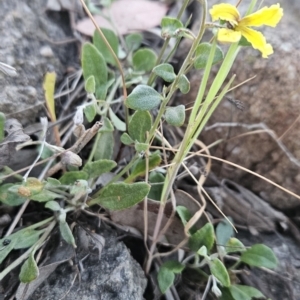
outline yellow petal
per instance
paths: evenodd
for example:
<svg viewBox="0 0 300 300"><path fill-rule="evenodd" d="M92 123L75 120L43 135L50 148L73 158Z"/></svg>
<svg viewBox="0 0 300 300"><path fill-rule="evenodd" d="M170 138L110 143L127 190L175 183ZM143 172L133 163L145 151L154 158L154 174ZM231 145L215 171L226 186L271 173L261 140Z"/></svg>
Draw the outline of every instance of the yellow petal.
<svg viewBox="0 0 300 300"><path fill-rule="evenodd" d="M283 10L284 9L280 8L280 4L276 4L269 7L265 7L256 12L245 17L239 22L239 25L244 26L258 26L267 25L273 27L275 27L281 19L283 15Z"/></svg>
<svg viewBox="0 0 300 300"><path fill-rule="evenodd" d="M219 5L214 5L209 11L211 15L213 21L219 20L219 19L227 21L231 21L232 23L236 25L240 19L240 15L236 7L230 4L217 4Z"/></svg>
<svg viewBox="0 0 300 300"><path fill-rule="evenodd" d="M241 37L241 33L240 31L236 31L224 28L220 29L219 29L217 37L218 41L225 43L232 43L237 42L239 41Z"/></svg>
<svg viewBox="0 0 300 300"><path fill-rule="evenodd" d="M253 48L258 50L261 51L262 55L262 57L267 58L268 56L269 55L273 53L273 49L271 45L267 43L265 38L262 33L259 32L255 30L248 28L249 27L238 26L236 29L241 31L241 33L247 40L247 41L251 43Z"/></svg>

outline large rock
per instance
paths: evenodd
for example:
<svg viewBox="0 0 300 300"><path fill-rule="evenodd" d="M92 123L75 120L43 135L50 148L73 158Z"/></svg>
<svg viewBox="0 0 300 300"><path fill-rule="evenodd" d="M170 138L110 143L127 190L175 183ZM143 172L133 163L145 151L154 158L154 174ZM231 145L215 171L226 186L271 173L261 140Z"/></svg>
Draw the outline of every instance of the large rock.
<svg viewBox="0 0 300 300"><path fill-rule="evenodd" d="M299 103L300 45L299 32L300 1L281 2L284 9L284 17L276 28L267 27L259 28L273 46L275 52L267 59L261 58L260 52L250 47L241 49L233 68L231 74L236 73L235 84L240 83L255 75L254 79L233 91L230 96L237 100L242 101L246 108L244 111L239 111L228 101L224 100L211 119L209 125L219 122L228 122L241 123L250 125L259 123L263 123L275 133L288 151L284 152L270 135L262 132L258 134L247 135L233 139L232 138L250 130L239 126L232 128L219 126L212 130L203 133L200 138L208 145L219 139L230 139L226 144L222 144L211 149L211 154L241 165L270 179L295 193L300 194L300 133L298 129L300 108ZM245 172L218 162L214 162L214 171L222 178L228 178L233 180L257 193L274 206L281 209L290 209L300 205L300 200L283 192L277 188L256 177ZM180 102L190 103L194 100L201 77L198 71L191 77L191 87L196 87ZM264 5L272 5L274 1L265 1ZM241 3L240 11L246 11ZM210 1L210 6L219 1ZM295 159L293 163L289 158Z"/></svg>
<svg viewBox="0 0 300 300"><path fill-rule="evenodd" d="M67 63L75 56L76 47L74 43L54 43L50 42L62 42L71 36L72 32L68 27L69 21L67 13L61 14L52 14L51 19L45 11L45 5L44 1L34 0L25 0L23 1L13 0L11 1L1 1L0 6L0 26L1 30L0 57L0 61L16 68L19 76L12 78L0 72L0 110L11 117L17 118L24 125L33 122L42 108L44 101L43 91L42 87L44 74L50 69L55 71L60 75L64 74Z"/></svg>

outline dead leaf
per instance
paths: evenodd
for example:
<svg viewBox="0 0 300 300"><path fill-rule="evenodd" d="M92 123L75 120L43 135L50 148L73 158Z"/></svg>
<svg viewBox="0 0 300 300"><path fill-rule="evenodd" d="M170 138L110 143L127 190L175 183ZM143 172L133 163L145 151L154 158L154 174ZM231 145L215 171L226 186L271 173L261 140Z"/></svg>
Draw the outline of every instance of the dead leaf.
<svg viewBox="0 0 300 300"><path fill-rule="evenodd" d="M118 34L123 35L129 33L149 30L161 24L161 20L166 14L169 8L166 4L153 1L143 0L119 0L112 3L111 7L103 9L102 12L103 16L95 15L94 17L99 27L107 28L115 31L116 29ZM78 22L76 27L79 32L89 36L93 35L95 28L92 22L88 17ZM107 19L111 16L111 20L114 25L113 27Z"/></svg>
<svg viewBox="0 0 300 300"><path fill-rule="evenodd" d="M132 207L122 211L111 212L111 219L115 222L122 225L133 227L137 229L142 233L144 232L144 203L142 202ZM171 244L176 245L185 239L184 227L180 220L175 216L169 228L165 234L167 241ZM158 210L159 210L159 201L153 201L148 199L148 234L152 237L156 222ZM163 228L168 221L172 213L172 202L167 202L163 216L161 228Z"/></svg>
<svg viewBox="0 0 300 300"><path fill-rule="evenodd" d="M0 167L5 166L3 165L8 165L13 156L15 155L16 151L15 147L20 143L26 142L27 141L31 139L28 135L24 133L23 128L21 124L18 120L14 119L9 119L5 121L5 131L7 135L4 140L0 143Z"/></svg>

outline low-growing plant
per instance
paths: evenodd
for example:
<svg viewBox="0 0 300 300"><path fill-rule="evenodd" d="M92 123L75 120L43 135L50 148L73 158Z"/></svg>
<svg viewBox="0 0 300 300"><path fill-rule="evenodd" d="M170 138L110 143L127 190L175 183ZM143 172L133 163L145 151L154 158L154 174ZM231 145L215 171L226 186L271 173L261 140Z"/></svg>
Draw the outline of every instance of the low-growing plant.
<svg viewBox="0 0 300 300"><path fill-rule="evenodd" d="M145 273L149 273L154 260L172 253L185 245L186 257L180 261L167 260L163 263L159 260L158 282L161 292L165 293L174 283L175 275L191 270L200 274L204 285L202 300L209 292L225 300L264 298L261 292L252 287L238 284L237 275L244 265L274 269L278 263L271 249L262 244L246 247L234 235L233 224L227 217L214 227L210 219L200 228L196 224L204 214L206 206L206 193L203 185L211 164L208 147L199 143L198 138L216 108L233 86L235 75L227 77L241 47L251 46L261 52L265 58L274 51L261 33L248 27L266 25L275 27L284 13L278 4L263 8L253 13L257 0L252 0L244 17L241 17L236 7L229 4L214 5L208 12L207 0L199 0L202 13L198 34L194 34L180 20L190 0L184 0L177 17L164 17L161 23L161 34L164 40L160 53L142 44L143 38L139 33L128 34L121 39L111 30L96 28L92 41L83 44L81 60L86 93L89 100L78 107L75 115L73 132L77 139L73 146L67 149L46 142L47 121L43 120L44 131L39 141L24 144L41 144L40 154L45 153L44 148L52 155L41 162L60 157L60 161L49 170L47 175L43 174L38 178L29 177L29 171L16 183L0 183L0 199L3 204L11 206L23 206L1 241L0 264L4 261L13 250L28 249L23 254L0 272L0 281L15 267L22 264L19 277L21 282L28 283L36 279L39 273L35 254L49 238L54 229L58 227L62 238L76 248L76 244L68 218L74 212L88 213L97 216L92 210L94 206L99 206L107 212L129 209L143 201L144 217L144 239L148 255L145 265ZM201 200L197 211L191 212L186 207L178 205L174 193L174 184L180 168L186 168L185 161L197 155L208 158L204 171L196 182ZM163 234L171 223L172 217L163 223L164 210L171 201L173 210L181 219L185 238L169 253L159 253L157 246ZM187 109L183 103L171 107L171 101L178 92L185 94L191 89L187 73L194 68L203 70L196 99L187 116ZM14 230L29 201L41 202L53 215L44 220L18 230ZM56 122L54 98L55 75L48 73L44 82L45 96L51 121ZM177 73L170 61L183 37L191 40L191 46ZM182 128L183 137L179 145L172 145L164 131L164 124ZM148 229L148 198L156 201L158 209L154 228ZM94 137L93 146L84 164L78 154ZM129 160L113 160L116 141ZM99 190L96 182L105 173L114 174ZM203 43L203 36L206 31L211 32L211 40ZM218 45L218 41L231 44L225 50ZM0 139L4 139L4 122L1 121ZM211 78L212 65L217 65L218 72ZM60 143L59 131L55 130L56 145ZM197 152L192 152L195 144L203 148ZM93 126L85 130L84 119ZM208 13L214 23L206 23ZM62 170L62 175L58 177L57 172Z"/></svg>

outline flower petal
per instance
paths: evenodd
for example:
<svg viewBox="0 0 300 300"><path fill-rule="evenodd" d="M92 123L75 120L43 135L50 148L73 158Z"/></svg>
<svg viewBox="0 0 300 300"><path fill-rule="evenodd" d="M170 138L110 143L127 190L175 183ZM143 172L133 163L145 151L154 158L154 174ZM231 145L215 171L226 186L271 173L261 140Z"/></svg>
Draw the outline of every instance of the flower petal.
<svg viewBox="0 0 300 300"><path fill-rule="evenodd" d="M241 32L239 31L235 31L230 29L222 28L220 29L219 29L217 37L218 41L225 43L232 43L237 42L240 40L241 36Z"/></svg>
<svg viewBox="0 0 300 300"><path fill-rule="evenodd" d="M284 9L280 8L280 4L276 4L269 7L265 7L261 9L256 12L245 17L239 22L239 25L244 26L258 26L267 25L273 27L275 27L281 19L283 15L283 10Z"/></svg>
<svg viewBox="0 0 300 300"><path fill-rule="evenodd" d="M213 21L219 20L219 19L227 21L231 21L234 25L236 25L240 19L240 15L236 7L230 4L217 4L219 5L214 5L209 11L211 15Z"/></svg>
<svg viewBox="0 0 300 300"><path fill-rule="evenodd" d="M253 48L256 49L257 49L262 52L262 57L267 58L268 56L269 55L273 53L273 49L271 45L267 43L265 38L262 33L244 26L238 26L236 29L241 31L241 34L246 38L248 42L250 42Z"/></svg>

